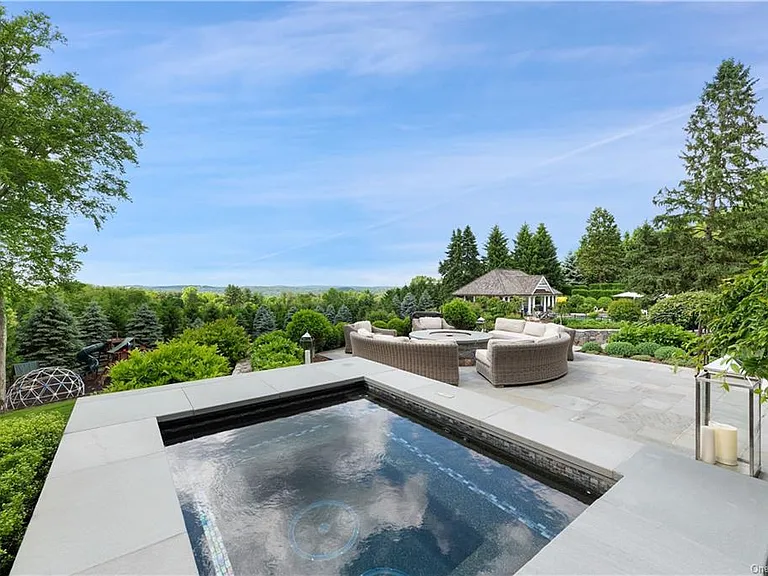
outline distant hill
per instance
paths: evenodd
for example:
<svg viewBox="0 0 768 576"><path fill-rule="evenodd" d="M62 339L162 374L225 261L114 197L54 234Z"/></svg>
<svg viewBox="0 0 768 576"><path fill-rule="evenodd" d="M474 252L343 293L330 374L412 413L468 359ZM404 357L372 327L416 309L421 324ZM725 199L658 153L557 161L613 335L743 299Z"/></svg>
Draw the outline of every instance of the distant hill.
<svg viewBox="0 0 768 576"><path fill-rule="evenodd" d="M392 287L388 286L338 286L320 285L292 286L275 285L271 286L239 286L242 288L248 288L253 292L257 292L266 295L278 295L282 293L312 293L319 294L333 288L344 291L360 291L369 290L374 293L381 293ZM161 292L181 292L187 285L148 286L142 285L132 285L131 287ZM226 287L222 286L196 285L189 285L198 289L199 292L224 293Z"/></svg>

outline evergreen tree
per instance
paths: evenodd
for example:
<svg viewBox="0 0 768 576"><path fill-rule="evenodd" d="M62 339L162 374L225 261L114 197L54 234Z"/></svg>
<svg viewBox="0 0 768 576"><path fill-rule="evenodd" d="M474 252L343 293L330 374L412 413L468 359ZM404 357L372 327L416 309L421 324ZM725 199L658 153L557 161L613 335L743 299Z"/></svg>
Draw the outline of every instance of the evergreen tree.
<svg viewBox="0 0 768 576"><path fill-rule="evenodd" d="M418 303L414 295L410 292L408 292L403 299L400 306L400 317L404 318L412 316L413 312L418 310Z"/></svg>
<svg viewBox="0 0 768 576"><path fill-rule="evenodd" d="M107 341L112 336L113 330L111 324L98 303L94 300L84 309L78 320L79 338L82 344L86 346Z"/></svg>
<svg viewBox="0 0 768 576"><path fill-rule="evenodd" d="M465 227L462 234L461 243L462 281L461 286L465 285L483 274L483 266L480 260L476 238L469 225Z"/></svg>
<svg viewBox="0 0 768 576"><path fill-rule="evenodd" d="M400 303L401 305L400 299L396 293L394 293L391 298L391 302L392 308L395 314L399 315L400 313Z"/></svg>
<svg viewBox="0 0 768 576"><path fill-rule="evenodd" d="M284 323L283 327L285 328L291 320L293 316L297 311L297 307L293 306L292 305L286 314Z"/></svg>
<svg viewBox="0 0 768 576"><path fill-rule="evenodd" d="M563 287L563 275L557 255L557 251L553 241L545 225L541 222L532 238L533 249L536 256L534 273L544 275L552 287L559 288Z"/></svg>
<svg viewBox="0 0 768 576"><path fill-rule="evenodd" d="M75 367L75 355L81 346L78 336L76 321L64 303L58 297L50 297L45 299L31 310L19 327L17 337L20 355L26 361L39 361L42 367L54 366Z"/></svg>
<svg viewBox="0 0 768 576"><path fill-rule="evenodd" d="M340 322L344 322L345 324L352 323L353 319L352 313L346 304L342 304L339 308L336 314L335 318L333 322L335 324Z"/></svg>
<svg viewBox="0 0 768 576"><path fill-rule="evenodd" d="M202 318L198 317L196 317L190 324L190 328L196 329L201 327L205 325L205 323Z"/></svg>
<svg viewBox="0 0 768 576"><path fill-rule="evenodd" d="M584 279L577 266L576 255L570 250L561 264L561 268L563 275L563 281L566 285L573 286L584 285Z"/></svg>
<svg viewBox="0 0 768 576"><path fill-rule="evenodd" d="M511 259L513 268L524 272L528 274L535 274L537 254L533 240L533 236L527 223L524 223L519 230L514 241L514 247Z"/></svg>
<svg viewBox="0 0 768 576"><path fill-rule="evenodd" d="M252 332L252 336L256 338L266 333L274 331L276 328L276 323L274 314L267 306L261 305L257 310L253 321Z"/></svg>
<svg viewBox="0 0 768 576"><path fill-rule="evenodd" d="M510 253L507 238L497 224L492 229L484 246L485 254L483 261L483 265L486 272L496 269L508 267L510 262Z"/></svg>
<svg viewBox="0 0 768 576"><path fill-rule="evenodd" d="M148 347L154 347L157 343L162 341L162 329L157 316L153 309L146 303L141 305L137 308L127 326L127 335L132 336L141 344Z"/></svg>
<svg viewBox="0 0 768 576"><path fill-rule="evenodd" d="M681 156L687 176L673 189L664 188L653 201L665 211L656 220L657 224L691 238L701 238L701 242L680 242L684 259L701 257L706 266L698 269L691 288L707 289L716 286L723 277L747 268L753 258L768 248L768 229L765 225L765 218L768 214L768 198L764 163L760 156L765 154L766 138L762 128L766 121L757 111L756 80L750 76L750 68L732 59L721 62L713 80L705 85L701 98L685 129L687 136L685 149Z"/></svg>
<svg viewBox="0 0 768 576"><path fill-rule="evenodd" d="M331 304L329 304L325 310L325 315L329 322L333 323L336 316L336 311L335 307Z"/></svg>
<svg viewBox="0 0 768 576"><path fill-rule="evenodd" d="M463 236L460 229L456 229L452 233L450 242L446 250L446 258L439 263L438 270L442 278L443 285L445 286L446 293L450 294L465 284L464 280L462 259L463 255Z"/></svg>
<svg viewBox="0 0 768 576"><path fill-rule="evenodd" d="M418 301L418 310L425 311L432 309L435 305L428 291L425 290L421 295Z"/></svg>
<svg viewBox="0 0 768 576"><path fill-rule="evenodd" d="M585 234L582 236L580 246L577 252L577 259L578 267L588 283L601 282L599 283L614 282L620 277L623 267L623 249L621 233L612 214L604 208L596 207L588 218Z"/></svg>

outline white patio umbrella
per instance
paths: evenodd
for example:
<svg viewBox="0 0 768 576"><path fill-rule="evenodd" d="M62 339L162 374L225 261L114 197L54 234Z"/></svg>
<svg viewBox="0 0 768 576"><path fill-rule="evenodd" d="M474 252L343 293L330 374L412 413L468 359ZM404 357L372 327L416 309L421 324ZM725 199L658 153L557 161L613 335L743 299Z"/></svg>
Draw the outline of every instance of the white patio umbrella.
<svg viewBox="0 0 768 576"><path fill-rule="evenodd" d="M623 292L619 294L614 295L613 298L625 298L638 299L643 297L644 295L635 292L631 292L629 291L627 292Z"/></svg>

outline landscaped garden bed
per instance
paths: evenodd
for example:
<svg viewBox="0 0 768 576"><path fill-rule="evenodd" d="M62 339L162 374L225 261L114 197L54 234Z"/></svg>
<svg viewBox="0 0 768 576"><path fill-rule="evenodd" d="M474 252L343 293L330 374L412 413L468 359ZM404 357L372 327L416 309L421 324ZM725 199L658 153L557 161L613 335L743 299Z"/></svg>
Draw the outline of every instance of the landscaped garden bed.
<svg viewBox="0 0 768 576"><path fill-rule="evenodd" d="M581 348L582 352L594 354L602 354L610 356L681 366L695 366L695 359L692 354L697 341L697 335L677 326L665 324L651 324L647 325L627 324L609 338L609 342L604 345L594 342L586 342Z"/></svg>

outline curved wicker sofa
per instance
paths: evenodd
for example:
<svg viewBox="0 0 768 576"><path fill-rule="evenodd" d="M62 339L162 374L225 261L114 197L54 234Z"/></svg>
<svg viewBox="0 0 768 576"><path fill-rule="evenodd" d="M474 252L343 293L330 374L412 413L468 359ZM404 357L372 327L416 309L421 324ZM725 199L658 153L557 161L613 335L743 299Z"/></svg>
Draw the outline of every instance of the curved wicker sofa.
<svg viewBox="0 0 768 576"><path fill-rule="evenodd" d="M456 342L448 340L432 341L422 341L399 339L387 337L369 337L363 336L354 331L349 334L353 355L364 358L429 378L458 386L459 382L458 353L458 346Z"/></svg>
<svg viewBox="0 0 768 576"><path fill-rule="evenodd" d="M494 386L503 386L539 383L560 378L568 372L568 354L571 344L571 335L563 331L555 337L535 342L492 339L488 344L487 350L476 350L476 370Z"/></svg>
<svg viewBox="0 0 768 576"><path fill-rule="evenodd" d="M349 336L351 332L356 332L359 328L363 327L374 333L389 336L395 336L398 334L395 330L379 328L374 326L369 322L365 321L361 321L353 324L345 324L343 327L345 342L345 353L352 354L351 340Z"/></svg>

